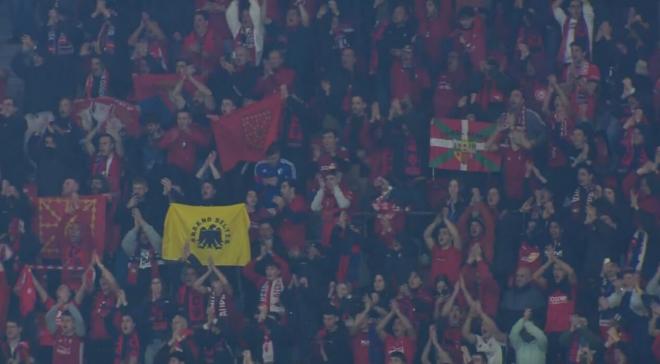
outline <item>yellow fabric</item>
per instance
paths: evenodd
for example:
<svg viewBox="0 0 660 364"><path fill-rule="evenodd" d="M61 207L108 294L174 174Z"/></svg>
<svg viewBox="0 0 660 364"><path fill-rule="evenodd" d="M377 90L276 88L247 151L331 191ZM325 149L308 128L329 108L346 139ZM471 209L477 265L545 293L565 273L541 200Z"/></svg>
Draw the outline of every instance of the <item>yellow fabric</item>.
<svg viewBox="0 0 660 364"><path fill-rule="evenodd" d="M250 260L249 217L245 205L241 204L229 206L192 206L173 203L169 207L165 221L163 240L163 248L162 257L167 260L178 260L183 256L185 243L190 241L190 251L202 264L206 264L211 256L215 265L234 266L245 266Z"/></svg>

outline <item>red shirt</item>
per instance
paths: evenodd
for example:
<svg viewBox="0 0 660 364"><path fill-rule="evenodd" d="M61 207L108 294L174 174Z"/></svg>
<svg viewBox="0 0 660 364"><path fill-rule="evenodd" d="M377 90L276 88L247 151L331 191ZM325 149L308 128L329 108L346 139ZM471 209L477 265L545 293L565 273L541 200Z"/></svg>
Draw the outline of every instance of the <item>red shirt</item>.
<svg viewBox="0 0 660 364"><path fill-rule="evenodd" d="M200 326L206 321L206 309L204 301L204 295L193 289L185 285L184 285L179 288L177 299L177 305L185 309L185 312L192 327Z"/></svg>
<svg viewBox="0 0 660 364"><path fill-rule="evenodd" d="M426 70L418 66L404 67L401 62L395 62L392 66L390 72L390 80L391 98L395 98L401 100L408 96L414 105L419 105L421 101L422 92L431 87L431 83L430 78Z"/></svg>
<svg viewBox="0 0 660 364"><path fill-rule="evenodd" d="M183 55L195 65L197 69L206 74L212 71L219 57L222 53L222 49L221 47L222 41L210 28L201 38L197 33L193 31L184 39L183 46ZM199 46L200 51L192 51L195 46Z"/></svg>
<svg viewBox="0 0 660 364"><path fill-rule="evenodd" d="M94 340L101 340L110 339L111 337L107 330L105 319L113 310L115 303L115 299L114 295L104 293L100 290L94 297L92 307L90 326L90 338Z"/></svg>
<svg viewBox="0 0 660 364"><path fill-rule="evenodd" d="M296 75L294 71L290 69L282 67L274 71L272 75L259 79L255 87L255 91L258 95L263 96L269 95L274 93L279 92L281 85L286 85L290 93L293 89L294 81Z"/></svg>
<svg viewBox="0 0 660 364"><path fill-rule="evenodd" d="M461 348L463 339L461 329L460 327L448 327L444 332L443 340L441 344L443 348L447 351L450 356L455 363L460 363L463 359Z"/></svg>
<svg viewBox="0 0 660 364"><path fill-rule="evenodd" d="M278 232L281 239L286 248L290 250L295 247L301 248L304 245L306 233L306 226L304 220L298 221L293 221L285 215L280 225ZM285 210L289 210L291 213L296 214L306 213L308 210L308 205L302 196L296 195L291 202L285 208Z"/></svg>
<svg viewBox="0 0 660 364"><path fill-rule="evenodd" d="M415 355L415 351L416 345L415 340L408 337L403 337L399 338L389 335L384 339L385 356L386 354L385 364L388 364L388 357L390 353L397 352L401 352L406 356L408 364L413 362Z"/></svg>
<svg viewBox="0 0 660 364"><path fill-rule="evenodd" d="M446 117L458 103L459 97L452 84L452 81L448 75L443 73L438 76L435 92L433 97L434 117L439 118Z"/></svg>
<svg viewBox="0 0 660 364"><path fill-rule="evenodd" d="M507 196L513 199L520 200L524 198L524 188L523 188L525 179L526 163L529 159L528 153L523 148L515 151L511 148L505 148L501 150L504 179L504 188Z"/></svg>
<svg viewBox="0 0 660 364"><path fill-rule="evenodd" d="M420 19L419 23L418 34L421 38L426 52L433 64L441 63L441 47L442 41L450 32L449 24L452 24L446 17L442 17L445 11L441 10L437 16L431 18L425 17ZM442 1L442 5L451 4L451 1Z"/></svg>
<svg viewBox="0 0 660 364"><path fill-rule="evenodd" d="M177 127L168 130L159 142L158 147L167 151L167 159L168 163L179 168L188 173L192 173L195 168L196 156L199 148L203 148L208 146L210 141L208 134L204 132L201 128L191 124L188 132L183 131Z"/></svg>
<svg viewBox="0 0 660 364"><path fill-rule="evenodd" d="M444 274L452 284L456 282L459 276L462 259L462 253L452 245L445 249L437 245L435 245L432 250L432 257L430 283L434 283L437 277Z"/></svg>
<svg viewBox="0 0 660 364"><path fill-rule="evenodd" d="M370 344L369 333L361 331L354 336L352 340L353 362L357 364L358 363L371 363L369 355L369 350Z"/></svg>
<svg viewBox="0 0 660 364"><path fill-rule="evenodd" d="M540 268L541 264L540 258L541 256L540 251L538 247L529 245L525 241L520 247L518 253L518 269L523 267L528 268L532 272L534 272Z"/></svg>
<svg viewBox="0 0 660 364"><path fill-rule="evenodd" d="M68 336L63 335L59 328L55 334L55 342L53 348L52 364L83 364L84 350L84 344L81 338L76 335Z"/></svg>
<svg viewBox="0 0 660 364"><path fill-rule="evenodd" d="M570 318L575 309L575 303L574 299L575 295L575 287L572 287L571 296L559 290L555 290L548 295L548 302L546 324L544 331L549 333L569 331L570 327Z"/></svg>

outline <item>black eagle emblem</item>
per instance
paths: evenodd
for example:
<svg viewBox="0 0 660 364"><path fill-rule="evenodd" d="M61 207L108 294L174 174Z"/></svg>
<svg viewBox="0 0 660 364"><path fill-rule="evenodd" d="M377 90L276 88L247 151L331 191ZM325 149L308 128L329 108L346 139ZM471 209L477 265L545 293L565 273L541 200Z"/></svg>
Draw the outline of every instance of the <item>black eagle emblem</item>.
<svg viewBox="0 0 660 364"><path fill-rule="evenodd" d="M221 249L224 244L223 234L222 230L219 225L213 224L209 224L211 225L205 226L200 229L198 246L202 249Z"/></svg>

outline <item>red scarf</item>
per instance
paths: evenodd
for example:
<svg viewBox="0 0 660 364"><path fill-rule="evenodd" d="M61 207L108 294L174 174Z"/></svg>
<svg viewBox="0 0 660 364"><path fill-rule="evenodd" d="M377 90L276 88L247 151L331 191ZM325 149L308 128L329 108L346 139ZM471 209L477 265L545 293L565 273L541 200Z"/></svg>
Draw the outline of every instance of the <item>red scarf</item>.
<svg viewBox="0 0 660 364"><path fill-rule="evenodd" d="M575 25L573 42L586 45L587 49L586 50L587 56L590 52L589 41L589 34L587 25L583 15L578 19L577 25ZM558 61L560 64L564 64L565 56L566 56L565 51L568 44L567 44L571 21L572 18L567 17L562 27L562 40L561 45L559 49L558 56Z"/></svg>
<svg viewBox="0 0 660 364"><path fill-rule="evenodd" d="M97 37L102 53L106 54L111 55L115 54L116 46L115 39L116 31L115 27L110 20L106 20L101 27Z"/></svg>
<svg viewBox="0 0 660 364"><path fill-rule="evenodd" d="M139 358L140 352L140 341L138 335L134 332L128 336L122 334L119 338L115 349L115 353L114 364L121 364L129 359L134 356Z"/></svg>
<svg viewBox="0 0 660 364"><path fill-rule="evenodd" d="M104 70L100 77L100 80L96 94L97 97L104 96L108 96L108 83L109 75L107 71L108 70ZM85 93L86 97L90 98L94 97L94 80L95 78L93 74L89 74L87 78L85 84Z"/></svg>

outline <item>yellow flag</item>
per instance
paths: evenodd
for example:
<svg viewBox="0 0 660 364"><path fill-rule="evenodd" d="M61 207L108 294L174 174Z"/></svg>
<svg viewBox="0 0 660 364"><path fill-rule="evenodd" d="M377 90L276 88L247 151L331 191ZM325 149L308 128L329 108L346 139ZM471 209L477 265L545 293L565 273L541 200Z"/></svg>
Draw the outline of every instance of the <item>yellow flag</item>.
<svg viewBox="0 0 660 364"><path fill-rule="evenodd" d="M216 265L233 266L245 266L250 260L249 217L245 205L241 204L226 206L192 206L173 203L169 207L165 221L163 240L163 258L167 260L177 260L182 257L186 241L190 241L190 251L204 265L211 256Z"/></svg>

